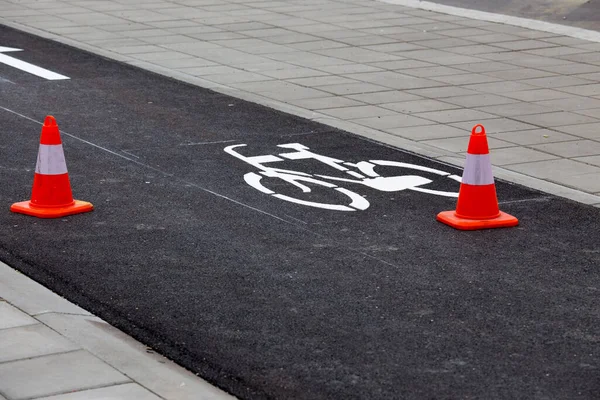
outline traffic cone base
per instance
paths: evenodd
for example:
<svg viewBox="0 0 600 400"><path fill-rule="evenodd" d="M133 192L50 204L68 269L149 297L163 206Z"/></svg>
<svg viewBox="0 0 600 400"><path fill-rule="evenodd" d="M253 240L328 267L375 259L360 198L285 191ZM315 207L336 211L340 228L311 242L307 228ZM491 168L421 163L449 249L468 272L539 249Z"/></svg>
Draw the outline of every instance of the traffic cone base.
<svg viewBox="0 0 600 400"><path fill-rule="evenodd" d="M94 206L89 202L74 200L73 198L58 126L53 116L47 116L42 127L40 143L34 177L31 197L29 201L16 202L9 208L12 212L24 214L40 218L55 218L92 211Z"/></svg>
<svg viewBox="0 0 600 400"><path fill-rule="evenodd" d="M478 124L473 127L469 143L457 204L455 211L445 211L438 214L436 219L441 222L460 230L475 230L518 226L518 218L499 210L487 139L483 125Z"/></svg>
<svg viewBox="0 0 600 400"><path fill-rule="evenodd" d="M70 215L93 211L93 205L89 202L74 200L71 205L59 207L41 207L33 205L30 201L25 201L12 204L10 208L12 212L24 214L41 218L58 218Z"/></svg>
<svg viewBox="0 0 600 400"><path fill-rule="evenodd" d="M437 220L457 229L462 230L471 230L486 229L508 227L513 227L518 225L518 219L511 215L501 211L499 216L491 219L483 219L479 220L475 219L462 218L456 215L455 211L445 211L439 213L437 216Z"/></svg>

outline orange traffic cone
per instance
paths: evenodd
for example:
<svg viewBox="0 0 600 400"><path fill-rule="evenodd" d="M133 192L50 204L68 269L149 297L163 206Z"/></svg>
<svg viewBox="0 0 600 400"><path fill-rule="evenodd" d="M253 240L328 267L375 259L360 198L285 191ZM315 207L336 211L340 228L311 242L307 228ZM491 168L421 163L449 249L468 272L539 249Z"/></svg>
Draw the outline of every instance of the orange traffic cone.
<svg viewBox="0 0 600 400"><path fill-rule="evenodd" d="M21 213L41 218L56 218L69 215L86 212L93 210L93 204L86 202L73 200L71 188L58 127L53 116L47 116L42 129L37 161L33 184L31 200L13 204L10 209L12 212Z"/></svg>
<svg viewBox="0 0 600 400"><path fill-rule="evenodd" d="M468 147L465 166L462 178L456 210L442 212L437 215L437 220L460 230L472 230L515 226L518 225L518 219L499 210L487 139L483 125L479 124L473 127Z"/></svg>

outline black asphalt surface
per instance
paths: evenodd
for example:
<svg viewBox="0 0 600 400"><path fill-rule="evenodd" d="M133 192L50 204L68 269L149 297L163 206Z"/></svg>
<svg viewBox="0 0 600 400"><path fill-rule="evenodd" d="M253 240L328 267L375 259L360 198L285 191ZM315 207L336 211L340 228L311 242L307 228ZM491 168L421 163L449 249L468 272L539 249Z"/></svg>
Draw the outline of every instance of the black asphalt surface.
<svg viewBox="0 0 600 400"><path fill-rule="evenodd" d="M434 3L457 7L501 14L544 21L593 30L600 30L600 0L485 0L428 0Z"/></svg>
<svg viewBox="0 0 600 400"><path fill-rule="evenodd" d="M521 218L518 228L461 232L435 221L437 212L454 209L455 199L411 191L383 192L349 182L341 186L366 196L371 206L363 211L332 211L291 203L260 192L244 182L243 175L259 170L224 152L226 145L248 144L236 149L247 156L284 153L277 144L301 143L317 153L352 162L377 159L411 163L460 174L454 168L303 119L161 77L0 26L1 45L26 49L14 56L72 78L64 81L47 81L0 64L0 199L5 211L0 213L0 259L241 399L597 399L600 392L600 210L511 184L496 182L502 210ZM94 203L94 212L46 221L9 212L9 204L29 198L41 127L44 116L54 114L59 124L75 198ZM272 165L317 174L345 176L322 163L300 160ZM343 204L346 197L324 189L304 199ZM265 178L274 192L300 196L300 192ZM447 179L436 187L441 190L458 190L458 184ZM398 168L382 168L382 175L398 175Z"/></svg>

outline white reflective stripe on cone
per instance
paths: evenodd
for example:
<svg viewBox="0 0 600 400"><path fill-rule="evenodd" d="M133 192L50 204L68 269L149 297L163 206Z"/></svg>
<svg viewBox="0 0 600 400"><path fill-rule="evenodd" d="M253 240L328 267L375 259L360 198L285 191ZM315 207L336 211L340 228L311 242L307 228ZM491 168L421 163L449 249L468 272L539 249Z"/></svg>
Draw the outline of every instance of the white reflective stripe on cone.
<svg viewBox="0 0 600 400"><path fill-rule="evenodd" d="M62 145L46 145L40 144L38 153L38 157L35 172L39 174L50 175L58 175L67 173L67 168Z"/></svg>
<svg viewBox="0 0 600 400"><path fill-rule="evenodd" d="M485 185L494 184L494 179L491 165L490 154L479 155L467 154L465 166L462 179L462 183L472 185Z"/></svg>

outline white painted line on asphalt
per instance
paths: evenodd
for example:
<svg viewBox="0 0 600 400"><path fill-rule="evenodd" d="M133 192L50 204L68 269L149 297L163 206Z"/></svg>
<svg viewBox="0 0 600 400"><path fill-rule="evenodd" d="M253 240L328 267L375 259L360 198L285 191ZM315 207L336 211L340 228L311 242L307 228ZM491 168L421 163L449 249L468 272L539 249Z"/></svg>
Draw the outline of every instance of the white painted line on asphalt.
<svg viewBox="0 0 600 400"><path fill-rule="evenodd" d="M411 0L376 0L384 3L419 9L473 19L510 25L567 36L589 41L600 42L600 32L541 21L487 12L437 4L429 1Z"/></svg>
<svg viewBox="0 0 600 400"><path fill-rule="evenodd" d="M6 55L1 53L8 52L22 51L22 49L11 48L7 47L0 47L0 63L5 64L18 69L40 77L49 80L65 80L70 78L26 62Z"/></svg>

